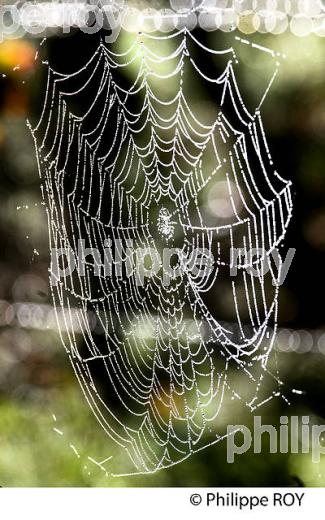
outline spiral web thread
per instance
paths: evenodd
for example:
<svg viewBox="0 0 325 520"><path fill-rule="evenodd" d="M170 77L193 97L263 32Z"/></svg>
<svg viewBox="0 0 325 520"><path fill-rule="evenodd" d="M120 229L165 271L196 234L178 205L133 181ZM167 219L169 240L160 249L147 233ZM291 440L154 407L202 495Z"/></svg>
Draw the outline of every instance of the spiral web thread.
<svg viewBox="0 0 325 520"><path fill-rule="evenodd" d="M149 473L179 462L225 437L226 412L244 406L253 411L274 397L281 396L279 378L270 374L267 365L276 332L278 284L271 284L271 297L266 275L253 276L247 272L247 257L241 255L236 276L229 278L229 268L234 264L233 247L245 249L263 248L268 256L282 242L292 211L290 183L281 178L274 168L262 124L260 108L278 71L278 56L272 51L259 48L274 60L275 72L257 109L251 114L241 98L236 76L237 57L234 48L213 51L186 29L170 35L137 34L123 51L123 45L107 48L102 42L84 67L70 75L56 72L45 62L48 72L47 90L42 115L33 133L48 216L50 247L77 250L79 240L109 256L108 244L120 243L122 252L118 258L113 255L111 276L98 275L97 258L87 256L84 277L78 271L52 285L54 303L67 332L62 340L87 401L105 431L132 462L132 469L121 463L124 473ZM137 248L161 248L179 246L186 257L197 248L204 248L214 253L214 269L199 276L187 266L179 277L172 277L168 286L163 283L161 270L138 285L136 276L121 274L122 265L131 261ZM221 180L231 211L229 220L207 220L203 197ZM223 298L219 277L224 275L230 283L235 322L231 327L216 318L213 302ZM215 105L198 118L200 103L195 86L213 89ZM83 338L82 346L75 332L76 319Z"/></svg>

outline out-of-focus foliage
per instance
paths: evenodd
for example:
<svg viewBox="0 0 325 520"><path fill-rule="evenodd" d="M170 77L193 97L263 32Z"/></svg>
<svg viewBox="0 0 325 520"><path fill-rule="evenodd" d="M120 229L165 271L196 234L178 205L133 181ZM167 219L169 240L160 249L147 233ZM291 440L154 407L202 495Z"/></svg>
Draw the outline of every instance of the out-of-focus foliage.
<svg viewBox="0 0 325 520"><path fill-rule="evenodd" d="M182 464L149 476L124 477L112 478L93 461L103 461L114 454L114 447L99 426L89 410L62 349L51 309L47 277L49 260L46 215L40 195L38 174L32 140L25 119L33 116L44 91L44 78L34 62L35 44L26 40L8 41L0 44L0 72L5 75L0 84L0 418L0 486L113 486L284 485L303 484L317 486L325 484L325 463L313 464L310 454L269 454L267 435L263 440L262 454L254 454L250 451L236 458L234 464L226 463L226 443L222 442L197 454ZM317 37L298 38L286 33L280 36L252 36L252 40L286 54L280 73L263 107L263 116L272 152L279 172L294 182L295 211L286 246L297 248L297 253L280 297L280 327L286 331L278 342L277 362L286 395L290 395L291 407L279 400L274 400L262 410L263 423L278 425L280 415L310 415L319 423L325 422L324 393L325 343L323 335L325 328L323 297L325 290L323 270L325 255L325 41ZM248 46L241 47L239 78L243 96L250 106L256 106L272 73L271 64ZM210 45L224 47L233 36L217 32L204 35ZM52 56L64 54L65 41L52 38L43 49ZM226 417L227 423L252 425L252 416L239 410L235 417ZM290 347L293 329L299 329L299 347L294 352ZM227 294L223 294L221 307L225 318L232 320L227 311ZM88 39L75 36L81 57ZM208 114L213 99L209 94L201 109ZM303 395L291 394L291 387L302 389ZM66 63L73 58L67 52ZM103 466L110 472L108 460Z"/></svg>

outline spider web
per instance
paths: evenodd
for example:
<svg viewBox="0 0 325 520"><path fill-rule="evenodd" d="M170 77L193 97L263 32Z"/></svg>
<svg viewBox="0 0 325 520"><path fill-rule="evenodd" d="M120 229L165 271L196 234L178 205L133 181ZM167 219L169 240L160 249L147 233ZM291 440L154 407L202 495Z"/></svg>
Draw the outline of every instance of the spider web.
<svg viewBox="0 0 325 520"><path fill-rule="evenodd" d="M278 380L268 372L268 361L276 332L278 286L272 276L248 274L248 256L240 258L236 276L229 277L229 269L234 265L233 248L263 248L268 256L282 242L291 216L292 206L290 186L275 170L264 133L260 109L278 70L277 54L264 49L275 62L275 72L257 109L251 114L241 97L236 76L237 56L233 47L223 50L210 49L185 28L170 35L138 34L109 48L101 42L87 63L74 74L63 74L53 70L47 62L48 82L42 115L33 132L48 217L50 248L69 248L76 252L80 240L89 248L97 248L112 265L109 276L102 274L98 257L86 256L84 276L78 271L52 284L54 305L65 321L67 333L62 340L84 394L96 417L106 432L132 461L131 473L149 473L179 462L225 437L226 411L237 410L235 402L252 410L280 394ZM149 248L161 250L166 247L179 248L186 257L201 247L214 253L214 271L205 271L199 276L187 267L166 286L161 271L145 279L142 286L135 275L122 271L125 264L132 265L135 250ZM225 278L231 289L231 303L236 322L230 326L217 317L218 301L223 300ZM209 193L221 186L228 213L223 219L208 212L206 202ZM214 105L203 111L196 85L213 93ZM71 324L72 311L77 306L82 345ZM110 254L117 242L120 248L118 257ZM269 378L273 388L267 396L262 390L270 387Z"/></svg>

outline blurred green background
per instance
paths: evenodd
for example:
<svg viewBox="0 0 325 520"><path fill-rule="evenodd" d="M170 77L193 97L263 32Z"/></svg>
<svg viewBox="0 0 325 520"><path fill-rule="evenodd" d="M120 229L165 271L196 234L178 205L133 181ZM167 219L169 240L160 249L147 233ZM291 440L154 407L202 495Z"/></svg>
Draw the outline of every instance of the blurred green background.
<svg viewBox="0 0 325 520"><path fill-rule="evenodd" d="M39 40L18 39L0 43L0 72L3 76L0 85L0 471L0 486L251 486L292 485L325 486L325 459L318 464L312 463L311 454L269 454L267 435L260 455L251 451L235 459L235 464L226 464L226 443L222 442L195 455L183 463L153 475L114 478L109 475L109 460L100 467L96 463L114 455L114 446L101 429L86 404L61 345L49 294L47 269L49 264L47 220L39 186L39 179L32 138L26 124L26 118L33 118L44 93L45 78L34 58ZM288 32L281 35L250 35L251 40L286 54L280 73L263 107L262 114L272 154L281 175L294 182L294 213L284 248L295 247L297 252L284 286L280 292L279 335L275 346L277 366L290 396L290 407L282 401L273 400L262 411L263 423L278 425L280 415L296 416L309 415L316 424L325 424L324 394L325 390L325 325L324 310L325 278L323 274L325 253L325 40L317 36L297 37ZM260 94L260 86L268 75L264 63L252 58L249 47L243 46L240 56L239 75L243 98L253 106ZM74 50L79 49L78 59L82 58L88 40L75 35L63 38L51 37L42 47L43 56L62 57L68 62ZM227 35L217 32L204 34L205 41L213 47L224 47L237 34ZM250 425L253 417L243 409L230 422ZM231 321L224 296L224 318ZM299 388L303 395L291 394L290 388ZM72 51L65 56L66 45L71 45Z"/></svg>

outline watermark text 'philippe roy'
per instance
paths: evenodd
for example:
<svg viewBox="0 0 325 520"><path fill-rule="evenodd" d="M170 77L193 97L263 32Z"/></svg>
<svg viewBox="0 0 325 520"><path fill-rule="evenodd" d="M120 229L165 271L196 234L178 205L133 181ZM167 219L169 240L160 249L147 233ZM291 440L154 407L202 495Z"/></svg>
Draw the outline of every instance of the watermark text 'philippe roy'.
<svg viewBox="0 0 325 520"><path fill-rule="evenodd" d="M229 267L229 276L234 277L244 270L247 275L263 279L269 272L272 277L272 282L274 286L282 285L287 275L295 254L295 249L289 249L284 259L276 247L268 253L262 248L254 248L247 250L243 248L231 248L228 262L215 258L211 250L206 248L186 248L166 247L160 252L154 247L134 247L133 240L114 240L108 239L104 241L102 254L98 248L85 247L85 240L79 240L76 252L71 247L51 248L51 285L57 285L62 278L66 278L76 272L81 277L85 277L91 270L92 276L105 278L112 277L116 278L135 277L136 285L143 286L146 279L161 275L164 286L169 286L171 281L184 276L188 276L198 281L215 275L216 269Z"/></svg>

